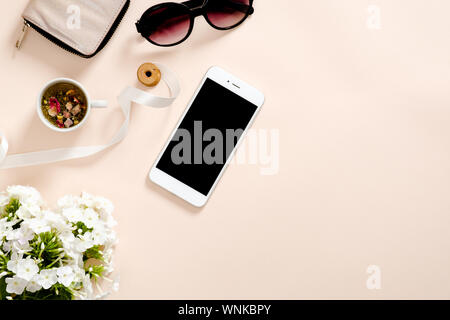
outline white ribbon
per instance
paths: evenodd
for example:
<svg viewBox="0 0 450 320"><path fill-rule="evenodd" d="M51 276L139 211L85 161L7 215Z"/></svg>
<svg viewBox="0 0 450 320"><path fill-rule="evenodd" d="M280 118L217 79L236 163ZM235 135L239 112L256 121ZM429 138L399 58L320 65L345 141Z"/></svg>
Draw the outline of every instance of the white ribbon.
<svg viewBox="0 0 450 320"><path fill-rule="evenodd" d="M133 87L128 87L123 90L119 96L118 100L125 118L125 120L121 127L109 143L103 145L75 147L64 148L13 155L7 155L8 149L8 142L4 134L0 131L0 169L6 169L45 164L68 160L88 157L98 153L122 141L126 136L128 131L130 116L131 104L134 102L145 106L157 108L163 108L171 105L180 93L180 86L177 77L168 68L163 65L155 63L156 66L161 70L162 78L169 88L171 95L169 98L155 96Z"/></svg>

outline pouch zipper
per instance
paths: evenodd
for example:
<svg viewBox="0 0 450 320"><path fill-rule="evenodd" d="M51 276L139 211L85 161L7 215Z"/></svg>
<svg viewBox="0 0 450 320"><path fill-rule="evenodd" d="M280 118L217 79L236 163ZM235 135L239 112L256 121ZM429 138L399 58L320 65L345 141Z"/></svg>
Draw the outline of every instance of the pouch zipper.
<svg viewBox="0 0 450 320"><path fill-rule="evenodd" d="M21 46L25 37L30 26L26 20L24 20L24 21L20 36L16 43L16 48L19 49L20 49Z"/></svg>
<svg viewBox="0 0 450 320"><path fill-rule="evenodd" d="M94 56L102 50L106 45L112 37L115 32L123 19L128 9L130 4L130 0L127 0L124 6L114 22L110 29L101 43L97 49L93 54L87 55L82 53L68 45L62 41L53 36L28 20L24 19L24 24L21 35L19 39L16 44L16 47L19 49L25 37L27 30L31 27L47 39L66 51L84 58L90 58Z"/></svg>

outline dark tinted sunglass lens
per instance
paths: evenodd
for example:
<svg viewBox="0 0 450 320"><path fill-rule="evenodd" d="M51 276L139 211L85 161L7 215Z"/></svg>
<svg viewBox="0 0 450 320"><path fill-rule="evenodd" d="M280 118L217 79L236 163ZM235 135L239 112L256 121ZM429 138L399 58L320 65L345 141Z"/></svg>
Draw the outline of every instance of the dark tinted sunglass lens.
<svg viewBox="0 0 450 320"><path fill-rule="evenodd" d="M152 10L145 14L142 22L145 26L145 35L153 42L160 45L169 45L177 43L185 38L189 32L191 21L188 9L181 5L172 5L168 6L165 6Z"/></svg>
<svg viewBox="0 0 450 320"><path fill-rule="evenodd" d="M211 0L208 3L207 16L210 22L215 26L219 28L228 28L236 25L242 21L248 14L250 10L250 0Z"/></svg>

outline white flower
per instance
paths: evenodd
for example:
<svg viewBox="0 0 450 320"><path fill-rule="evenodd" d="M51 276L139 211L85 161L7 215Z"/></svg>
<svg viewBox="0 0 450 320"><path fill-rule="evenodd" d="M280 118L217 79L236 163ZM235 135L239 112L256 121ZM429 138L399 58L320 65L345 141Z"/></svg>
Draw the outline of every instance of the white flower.
<svg viewBox="0 0 450 320"><path fill-rule="evenodd" d="M44 219L37 218L33 218L25 221L24 224L34 232L37 234L43 233L51 231L51 227L48 224Z"/></svg>
<svg viewBox="0 0 450 320"><path fill-rule="evenodd" d="M106 218L106 224L108 228L112 228L118 224L116 220L111 216L108 216L107 220Z"/></svg>
<svg viewBox="0 0 450 320"><path fill-rule="evenodd" d="M85 267L84 266L83 256L82 253L76 250L71 248L72 249L66 249L66 255L72 260L72 264L80 267L81 268Z"/></svg>
<svg viewBox="0 0 450 320"><path fill-rule="evenodd" d="M4 242L2 247L4 251L8 252L11 251L12 247L12 243L8 241L6 241Z"/></svg>
<svg viewBox="0 0 450 320"><path fill-rule="evenodd" d="M30 280L26 287L26 290L33 293L41 289L43 287L38 283L39 275L36 275Z"/></svg>
<svg viewBox="0 0 450 320"><path fill-rule="evenodd" d="M0 193L0 212L4 212L4 207L13 199L19 199L20 207L14 215L14 221L7 221L7 218L0 219L0 250L0 254L8 257L7 270L0 271L0 278L6 278L8 294L22 295L25 290L32 293L49 289L58 282L67 287L72 287L74 297L83 299L95 298L93 287L89 272L85 271L84 252L95 245L101 246L105 276L114 270L112 260L114 246L116 242L116 234L111 228L117 224L112 215L114 208L113 204L107 199L84 193L80 197L66 196L58 200L57 211L44 210L44 203L38 191L29 187L13 186L8 188L7 193ZM39 270L38 264L41 260L34 260L29 257L24 259L24 254L32 250L30 243L38 234L52 230L56 232L56 236L61 242L63 247L59 255L67 258L61 261L52 269ZM74 225L81 221L90 231L83 233L84 227L78 230L78 235L74 236ZM59 261L50 261L54 263ZM45 249L44 245L41 249Z"/></svg>
<svg viewBox="0 0 450 320"><path fill-rule="evenodd" d="M51 228L51 229L55 229L60 233L68 232L72 232L72 224L67 222L67 218L66 220L60 213L56 213L48 210L44 211L42 215L46 222Z"/></svg>
<svg viewBox="0 0 450 320"><path fill-rule="evenodd" d="M79 197L75 197L71 195L66 195L58 200L57 203L58 207L63 208L71 208L78 207L79 205Z"/></svg>
<svg viewBox="0 0 450 320"><path fill-rule="evenodd" d="M8 223L6 218L2 218L4 219L0 219L0 239L1 239L9 232L12 227L8 226Z"/></svg>
<svg viewBox="0 0 450 320"><path fill-rule="evenodd" d="M32 229L28 228L24 225L23 225L18 229L22 231L18 240L21 244L22 243L28 242L34 239L35 235L35 234Z"/></svg>
<svg viewBox="0 0 450 320"><path fill-rule="evenodd" d="M0 207L7 205L9 203L10 199L6 194L2 193L0 193Z"/></svg>
<svg viewBox="0 0 450 320"><path fill-rule="evenodd" d="M11 240L15 240L19 239L20 235L20 229L15 229L17 230L11 230L7 233L6 238L6 240L11 241Z"/></svg>
<svg viewBox="0 0 450 320"><path fill-rule="evenodd" d="M76 265L72 265L70 266L72 269L74 274L74 278L73 282L79 283L83 281L83 279L86 274L85 270L84 269L84 263L80 266Z"/></svg>
<svg viewBox="0 0 450 320"><path fill-rule="evenodd" d="M64 208L62 212L63 216L65 216L68 220L70 222L74 223L78 222L82 220L82 216L83 212L80 208Z"/></svg>
<svg viewBox="0 0 450 320"><path fill-rule="evenodd" d="M23 253L27 252L31 250L28 239L32 239L35 235L30 234L26 228L18 228L20 229L13 230L8 233L6 237L8 241L3 244L3 249L8 252L13 251L17 253Z"/></svg>
<svg viewBox="0 0 450 320"><path fill-rule="evenodd" d="M0 219L0 235L2 238L7 235L7 233L13 230L13 226L17 223L13 221L7 221L7 218L2 218L4 219Z"/></svg>
<svg viewBox="0 0 450 320"><path fill-rule="evenodd" d="M94 228L92 232L93 238L93 244L96 245L104 245L107 240L107 231L105 227L100 223L98 223Z"/></svg>
<svg viewBox="0 0 450 320"><path fill-rule="evenodd" d="M85 192L83 192L81 197L80 200L80 204L90 208L94 206L95 200L95 198L91 195Z"/></svg>
<svg viewBox="0 0 450 320"><path fill-rule="evenodd" d="M35 189L31 187L19 186L11 186L7 188L7 190L8 195L12 198L18 198L19 200L22 204L27 203L31 203L42 204L42 199L40 193Z"/></svg>
<svg viewBox="0 0 450 320"><path fill-rule="evenodd" d="M58 280L56 272L56 269L44 269L46 270L41 270L37 278L37 283L43 287L44 289L48 289L55 284Z"/></svg>
<svg viewBox="0 0 450 320"><path fill-rule="evenodd" d="M15 240L19 241L20 244L24 244L27 243L34 238L35 235L33 231L24 224L21 227L15 230L12 230L7 234L6 239L9 240Z"/></svg>
<svg viewBox="0 0 450 320"><path fill-rule="evenodd" d="M94 246L94 241L93 236L91 232L87 232L83 235L79 235L74 241L74 246L77 251L81 253L85 252L88 249Z"/></svg>
<svg viewBox="0 0 450 320"><path fill-rule="evenodd" d="M85 210L81 220L88 228L92 228L95 226L99 219L98 214L93 209L89 208Z"/></svg>
<svg viewBox="0 0 450 320"><path fill-rule="evenodd" d="M74 241L75 239L75 237L72 231L70 230L66 230L68 231L64 231L59 235L59 239L64 243L62 244L66 247L70 247Z"/></svg>
<svg viewBox="0 0 450 320"><path fill-rule="evenodd" d="M29 281L39 272L39 268L34 260L33 260L29 258L27 259L22 259L17 262L16 270L16 275L21 278L27 280L25 281Z"/></svg>
<svg viewBox="0 0 450 320"><path fill-rule="evenodd" d="M61 267L57 269L57 272L58 282L62 284L67 287L69 287L73 281L75 277L75 273L74 273L72 268L68 266L64 266L66 267Z"/></svg>
<svg viewBox="0 0 450 320"><path fill-rule="evenodd" d="M89 298L93 296L94 292L91 280L89 275L87 273L83 278L82 282L84 291L86 292L87 296L87 298Z"/></svg>
<svg viewBox="0 0 450 320"><path fill-rule="evenodd" d="M112 203L112 202L105 198L101 197L96 197L94 203L95 207L106 214L107 215L111 215L114 210L114 206Z"/></svg>
<svg viewBox="0 0 450 320"><path fill-rule="evenodd" d="M19 254L15 252L14 251L11 255L11 257L7 264L7 269L12 272L15 273L17 273L17 267L18 263L22 258L23 255Z"/></svg>
<svg viewBox="0 0 450 320"><path fill-rule="evenodd" d="M40 203L32 202L28 202L22 203L21 201L21 205L15 214L21 219L23 220L30 219L34 217L39 217L41 210Z"/></svg>
<svg viewBox="0 0 450 320"><path fill-rule="evenodd" d="M22 242L17 240L13 241L5 242L3 247L5 248L5 247L9 248L5 251L12 251L22 254L31 250L31 247L27 241Z"/></svg>
<svg viewBox="0 0 450 320"><path fill-rule="evenodd" d="M27 206L21 205L17 211L15 212L16 216L23 220L30 219L34 216L28 208Z"/></svg>
<svg viewBox="0 0 450 320"><path fill-rule="evenodd" d="M28 281L23 279L16 276L12 277L14 278L6 278L5 280L7 284L6 291L11 294L18 294L18 295L22 294L24 290L28 283Z"/></svg>

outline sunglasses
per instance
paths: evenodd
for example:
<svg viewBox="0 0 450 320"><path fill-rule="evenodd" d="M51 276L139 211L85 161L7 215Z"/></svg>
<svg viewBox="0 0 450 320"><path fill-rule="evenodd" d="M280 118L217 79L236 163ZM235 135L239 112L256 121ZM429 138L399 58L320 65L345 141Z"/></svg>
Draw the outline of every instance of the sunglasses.
<svg viewBox="0 0 450 320"><path fill-rule="evenodd" d="M147 10L136 24L137 30L140 34L150 42L158 46L168 47L180 44L188 38L193 30L195 17L203 16L212 27L219 30L228 30L237 27L250 15L254 13L253 0L190 0L185 2L179 3L169 2L156 5Z"/></svg>

